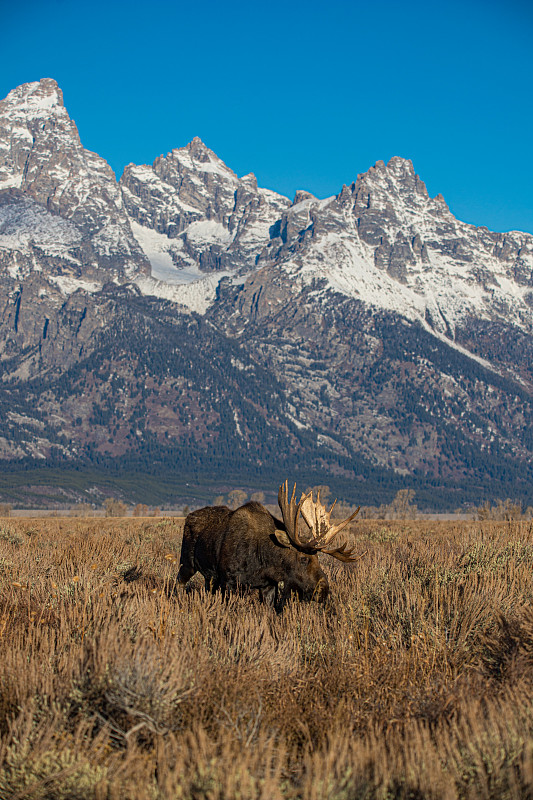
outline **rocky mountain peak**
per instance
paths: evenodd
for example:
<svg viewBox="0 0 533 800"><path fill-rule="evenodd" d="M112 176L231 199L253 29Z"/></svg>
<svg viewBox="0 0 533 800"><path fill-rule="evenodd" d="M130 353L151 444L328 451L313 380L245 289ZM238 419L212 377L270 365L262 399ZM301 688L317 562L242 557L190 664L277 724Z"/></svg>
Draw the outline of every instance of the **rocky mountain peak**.
<svg viewBox="0 0 533 800"><path fill-rule="evenodd" d="M448 209L448 206L442 194L438 193L434 198L434 202L438 203L447 209Z"/></svg>
<svg viewBox="0 0 533 800"><path fill-rule="evenodd" d="M128 165L120 181L127 214L140 225L134 229L142 247L154 266L154 274L161 274L162 252L167 265L166 272L177 283L185 282L185 275L196 275L200 280L206 272L247 269L255 265L258 254L269 240L270 230L280 218L289 200L274 192L259 188L254 174L250 173L240 178L197 136L189 143L155 159L152 167ZM156 242L149 232L150 228L163 236Z"/></svg>
<svg viewBox="0 0 533 800"><path fill-rule="evenodd" d="M69 273L87 277L104 267L118 270L117 277L124 270L135 268L145 272L148 266L132 234L128 219L124 213L121 194L113 171L104 159L83 147L76 126L63 104L63 95L55 80L48 78L17 87L0 104L0 190L18 190L52 217L59 217L72 223L68 236L57 241L55 267L61 273L68 266ZM8 196L3 206L3 215L17 218L20 206L18 199L13 196L14 208L9 208L10 200ZM42 219L42 212L27 202L25 216ZM25 227L25 239L31 229L31 221ZM23 265L23 259L14 256L16 264ZM55 223L50 219L50 229L55 229ZM28 264L34 263L28 252ZM32 247L30 236L27 247Z"/></svg>
<svg viewBox="0 0 533 800"><path fill-rule="evenodd" d="M198 136L196 136L183 148L179 148L178 151L184 149L189 151L193 160L202 163L207 163L213 158L218 160L214 152L210 150Z"/></svg>
<svg viewBox="0 0 533 800"><path fill-rule="evenodd" d="M29 190L35 176L32 170L35 162L34 156L41 150L50 157L50 145L52 141L58 151L67 143L76 149L81 147L77 129L74 123L70 119L64 106L62 93L55 80L47 78L39 81L25 84L11 91L4 100L0 102L0 189L14 187Z"/></svg>
<svg viewBox="0 0 533 800"><path fill-rule="evenodd" d="M252 172L243 176L240 180L241 185L245 186L252 189L253 191L257 191L258 187L257 179L254 173Z"/></svg>
<svg viewBox="0 0 533 800"><path fill-rule="evenodd" d="M183 147L174 149L165 156L161 155L154 161L153 166L154 171L173 185L179 183L191 173L203 173L203 179L211 180L218 180L223 179L227 182L233 183L238 181L237 175L211 150L207 147L199 137L194 137L192 141Z"/></svg>
<svg viewBox="0 0 533 800"><path fill-rule="evenodd" d="M394 156L387 162L386 169L387 169L401 175L402 174L413 176L415 175L415 172L413 164L411 160L400 156Z"/></svg>
<svg viewBox="0 0 533 800"><path fill-rule="evenodd" d="M386 165L384 161L379 161L365 173L359 176L354 187L355 193L363 187L378 193L386 193L400 198L408 196L417 195L425 199L430 199L424 183L415 172L412 161L401 157L392 157Z"/></svg>
<svg viewBox="0 0 533 800"><path fill-rule="evenodd" d="M305 200L316 200L317 198L311 193L305 190L296 190L292 205L294 206Z"/></svg>
<svg viewBox="0 0 533 800"><path fill-rule="evenodd" d="M27 115L38 115L49 114L51 109L55 107L64 107L63 95L62 91L56 81L51 78L45 78L38 81L26 83L12 90L2 102L4 113L10 107L14 109L20 108Z"/></svg>

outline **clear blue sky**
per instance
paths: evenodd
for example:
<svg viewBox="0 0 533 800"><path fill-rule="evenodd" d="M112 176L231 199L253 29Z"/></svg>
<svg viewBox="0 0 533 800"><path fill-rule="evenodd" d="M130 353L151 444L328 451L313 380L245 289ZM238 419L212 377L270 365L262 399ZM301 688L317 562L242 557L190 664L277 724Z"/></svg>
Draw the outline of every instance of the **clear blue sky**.
<svg viewBox="0 0 533 800"><path fill-rule="evenodd" d="M440 192L458 218L496 230L518 229L533 232L533 3L529 0L443 0L439 3L344 0L253 3L232 0L201 3L159 0L149 2L38 0L22 3L0 0L3 34L0 55L0 97L17 85L44 77L55 77L63 90L67 109L78 126L83 145L107 158L119 177L126 162L151 163L158 155L185 144L197 135L239 175L254 171L261 185L291 196L301 187L323 197L335 193L378 160L398 155L411 159L432 196Z"/></svg>

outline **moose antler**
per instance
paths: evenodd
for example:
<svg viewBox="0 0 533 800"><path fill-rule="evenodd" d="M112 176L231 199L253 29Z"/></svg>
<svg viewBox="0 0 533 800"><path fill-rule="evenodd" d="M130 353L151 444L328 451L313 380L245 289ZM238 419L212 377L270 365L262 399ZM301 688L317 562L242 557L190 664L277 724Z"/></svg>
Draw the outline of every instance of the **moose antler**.
<svg viewBox="0 0 533 800"><path fill-rule="evenodd" d="M280 507L285 525L287 534L291 542L298 548L307 548L309 544L300 540L298 530L298 524L303 504L311 496L302 494L300 501L297 506L295 501L296 487L295 483L290 500L288 498L288 479L279 487L278 498L278 503Z"/></svg>
<svg viewBox="0 0 533 800"><path fill-rule="evenodd" d="M297 506L295 501L296 489L295 484L289 501L288 496L288 480L279 487L278 501L283 517L288 537L296 548L323 552L345 562L358 560L352 556L354 548L348 548L346 543L334 549L325 549L332 539L352 521L359 511L360 507L345 520L335 525L331 525L330 518L336 500L328 511L320 502L320 492L318 492L316 502L313 501L312 490L308 495L303 494ZM311 532L311 538L301 539L299 534L298 525L300 515Z"/></svg>

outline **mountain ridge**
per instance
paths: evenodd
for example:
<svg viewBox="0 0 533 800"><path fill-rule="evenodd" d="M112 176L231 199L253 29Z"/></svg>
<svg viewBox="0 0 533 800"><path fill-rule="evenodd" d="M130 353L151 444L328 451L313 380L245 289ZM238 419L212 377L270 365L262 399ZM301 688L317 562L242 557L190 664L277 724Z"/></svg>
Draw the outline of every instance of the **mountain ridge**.
<svg viewBox="0 0 533 800"><path fill-rule="evenodd" d="M210 479L221 475L232 447L242 472L267 470L269 458L322 483L326 477L358 493L365 481L416 486L466 484L486 495L498 475L526 499L533 454L531 423L533 296L533 235L519 232L497 233L456 220L439 194L432 199L410 160L397 157L379 162L333 196L322 200L301 189L292 200L258 186L254 174L239 177L198 138L147 165L127 165L119 181L104 160L84 149L55 82L47 79L14 89L0 105L0 284L6 299L0 313L0 377L4 390L4 421L0 427L0 460L10 466L33 461L90 464L150 452L192 463ZM201 374L206 345L180 340L196 318L217 336L210 352L226 363L227 387L222 373L195 389L195 404L188 403L183 381L189 366L174 355L181 347ZM168 372L151 374L150 361L160 363L154 339L168 356ZM259 430L277 446L277 455L256 435ZM120 357L113 353L113 330L121 343ZM91 424L79 423L78 404ZM118 386L128 402L118 402Z"/></svg>

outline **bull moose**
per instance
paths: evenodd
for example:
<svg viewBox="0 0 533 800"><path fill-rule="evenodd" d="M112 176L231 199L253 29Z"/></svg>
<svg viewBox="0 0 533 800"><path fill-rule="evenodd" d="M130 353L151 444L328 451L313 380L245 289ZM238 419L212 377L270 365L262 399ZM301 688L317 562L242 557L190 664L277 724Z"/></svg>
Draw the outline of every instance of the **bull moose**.
<svg viewBox="0 0 533 800"><path fill-rule="evenodd" d="M345 544L330 548L333 538L353 520L360 508L342 522L333 525L330 520L333 505L328 512L320 500L319 492L315 503L312 492L303 494L299 502L295 501L296 485L289 500L287 480L279 489L278 499L283 521L276 518L261 503L250 501L233 511L225 506L204 507L191 513L186 517L177 582L185 585L196 572L200 572L213 592L220 588L224 592L242 587L259 590L261 599L269 605L280 609L293 591L302 599L325 600L329 592L328 580L319 563L317 553L322 552L344 562L356 561L352 549Z"/></svg>

